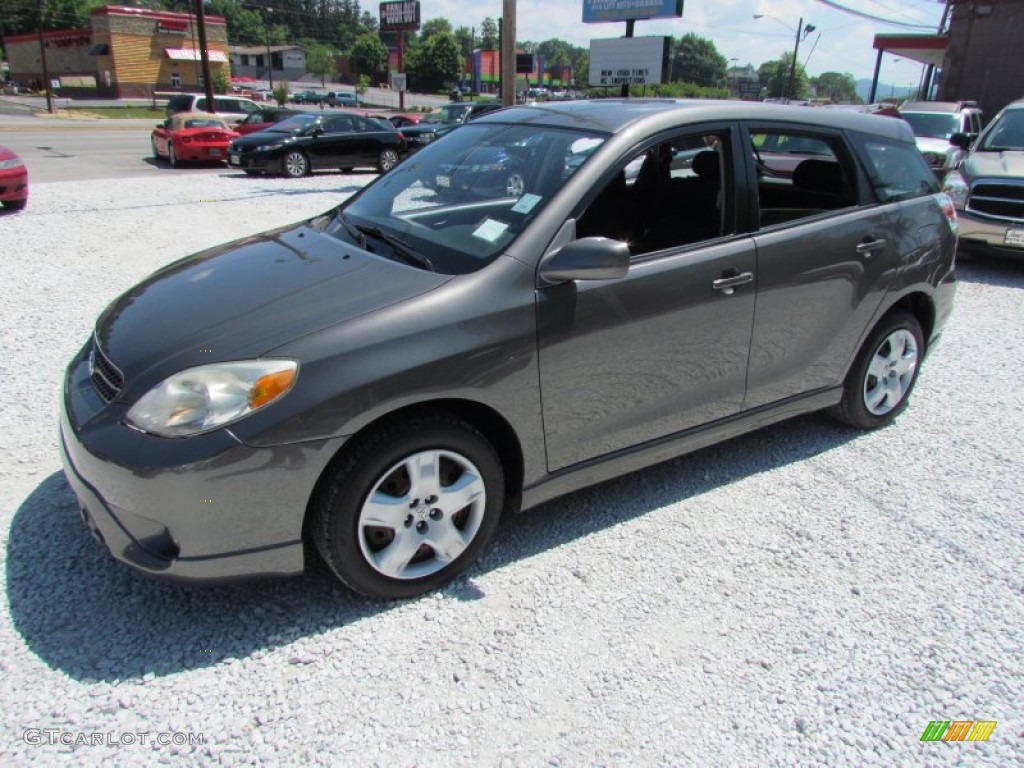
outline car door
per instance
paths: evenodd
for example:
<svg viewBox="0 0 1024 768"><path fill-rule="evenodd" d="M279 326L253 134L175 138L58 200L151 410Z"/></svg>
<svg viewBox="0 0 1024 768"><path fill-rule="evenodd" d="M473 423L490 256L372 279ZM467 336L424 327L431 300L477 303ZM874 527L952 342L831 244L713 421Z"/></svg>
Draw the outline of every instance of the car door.
<svg viewBox="0 0 1024 768"><path fill-rule="evenodd" d="M337 115L324 118L321 125L324 132L314 138L310 145L310 151L311 159L315 168L331 168L350 167L356 163L351 162L352 156L356 148L354 138L354 118L350 115Z"/></svg>
<svg viewBox="0 0 1024 768"><path fill-rule="evenodd" d="M894 240L898 211L877 204L844 136L840 132L779 125L745 125L746 143L755 150L748 154L753 237L756 246L758 286L744 409L753 409L791 397L839 385L895 273L897 244ZM789 143L797 137L805 151L791 172L774 173L762 163L756 147Z"/></svg>
<svg viewBox="0 0 1024 768"><path fill-rule="evenodd" d="M624 158L600 193L577 215L576 237L608 237L631 242L631 264L626 278L570 282L538 291L538 336L542 404L549 471L553 471L736 414L742 406L754 304L755 254L751 237L736 234L736 130L721 125L698 133L680 133L643 148L637 155ZM692 165L695 149L706 153L707 178L699 177ZM640 172L628 181L626 171L640 164Z"/></svg>

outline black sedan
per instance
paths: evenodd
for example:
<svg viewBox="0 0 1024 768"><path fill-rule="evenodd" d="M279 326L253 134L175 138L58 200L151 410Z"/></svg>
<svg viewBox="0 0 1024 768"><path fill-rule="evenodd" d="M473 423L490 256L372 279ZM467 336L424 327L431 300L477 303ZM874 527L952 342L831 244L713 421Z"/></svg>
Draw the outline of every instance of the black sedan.
<svg viewBox="0 0 1024 768"><path fill-rule="evenodd" d="M392 169L406 152L406 142L401 133L380 121L346 113L321 115L300 114L272 126L265 131L241 137L231 143L228 156L230 166L239 168L248 174L274 173L297 178L319 169L340 169L347 172L358 166L373 166L382 174Z"/></svg>

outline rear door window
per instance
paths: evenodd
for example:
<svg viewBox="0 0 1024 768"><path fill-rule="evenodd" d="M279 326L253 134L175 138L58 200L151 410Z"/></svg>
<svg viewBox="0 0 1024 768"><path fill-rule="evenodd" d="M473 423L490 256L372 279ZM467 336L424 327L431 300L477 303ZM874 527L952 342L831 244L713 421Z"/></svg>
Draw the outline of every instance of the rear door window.
<svg viewBox="0 0 1024 768"><path fill-rule="evenodd" d="M857 172L855 164L841 136L837 134L818 133L812 128L790 129L751 128L749 135L751 155L756 170L757 184L758 224L763 228L858 206Z"/></svg>
<svg viewBox="0 0 1024 768"><path fill-rule="evenodd" d="M883 203L900 201L938 192L940 184L916 147L875 138L863 141L864 156L867 160L867 172L876 196Z"/></svg>

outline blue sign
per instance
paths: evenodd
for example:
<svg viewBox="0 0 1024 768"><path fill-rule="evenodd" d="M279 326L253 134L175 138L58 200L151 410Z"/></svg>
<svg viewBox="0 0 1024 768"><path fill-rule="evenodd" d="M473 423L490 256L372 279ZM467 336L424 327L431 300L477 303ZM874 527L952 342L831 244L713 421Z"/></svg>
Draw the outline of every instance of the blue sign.
<svg viewBox="0 0 1024 768"><path fill-rule="evenodd" d="M583 11L582 22L587 23L593 23L623 21L639 19L682 17L683 13L683 0L583 0Z"/></svg>

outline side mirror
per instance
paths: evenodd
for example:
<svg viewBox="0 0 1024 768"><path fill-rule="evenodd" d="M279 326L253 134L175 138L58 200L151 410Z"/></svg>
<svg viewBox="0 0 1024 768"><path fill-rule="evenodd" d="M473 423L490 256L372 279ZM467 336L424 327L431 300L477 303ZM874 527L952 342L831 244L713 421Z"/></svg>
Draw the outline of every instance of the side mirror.
<svg viewBox="0 0 1024 768"><path fill-rule="evenodd" d="M952 145L965 150L970 146L971 139L967 134L960 132L956 132L951 135L948 142Z"/></svg>
<svg viewBox="0 0 1024 768"><path fill-rule="evenodd" d="M576 280L600 280L619 279L626 276L629 268L630 254L628 245L620 241L602 237L589 237L572 241L548 255L543 259L539 269L539 277L546 286Z"/></svg>

